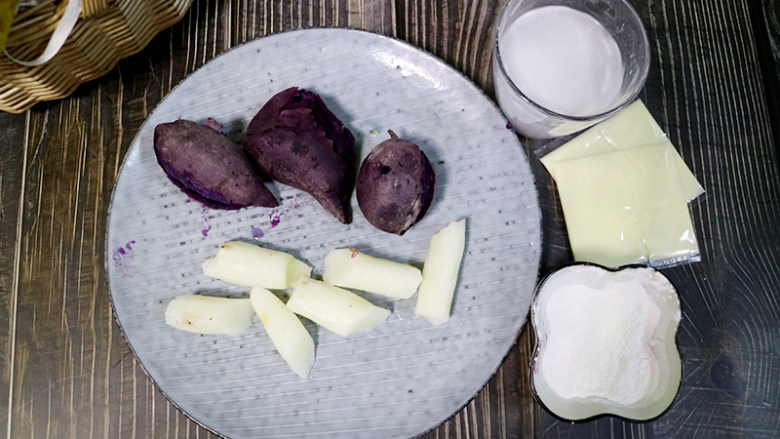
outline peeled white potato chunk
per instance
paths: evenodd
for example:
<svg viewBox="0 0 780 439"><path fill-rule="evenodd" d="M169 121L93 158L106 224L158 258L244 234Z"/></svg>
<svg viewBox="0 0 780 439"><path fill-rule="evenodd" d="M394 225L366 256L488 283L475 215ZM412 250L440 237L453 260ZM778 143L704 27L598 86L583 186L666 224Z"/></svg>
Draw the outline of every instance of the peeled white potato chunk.
<svg viewBox="0 0 780 439"><path fill-rule="evenodd" d="M261 321L269 337L279 353L291 369L302 378L307 378L315 360L315 347L313 339L300 320L276 295L263 288L256 287L251 290L250 295L251 304Z"/></svg>
<svg viewBox="0 0 780 439"><path fill-rule="evenodd" d="M324 282L307 278L300 278L294 288L291 296L286 305L292 311L313 321L323 327L342 336L347 336L357 333L369 331L385 321L390 314L389 310L376 306L363 298L347 290L330 285Z"/></svg>
<svg viewBox="0 0 780 439"><path fill-rule="evenodd" d="M202 334L235 334L241 332L250 326L255 313L249 299L242 299L185 294L177 297L170 301L165 311L165 323L175 328L190 332Z"/></svg>
<svg viewBox="0 0 780 439"><path fill-rule="evenodd" d="M417 268L410 265L371 256L350 248L331 250L326 257L324 263L323 280L332 285L374 293L394 298L409 298L415 293L422 279L421 271Z"/></svg>
<svg viewBox="0 0 780 439"><path fill-rule="evenodd" d="M418 290L418 297L415 310L415 314L426 319L433 325L441 325L449 319L455 287L457 283L460 266L465 246L465 230L466 221L463 219L449 224L431 237L428 253L425 260L422 272L422 281Z"/></svg>
<svg viewBox="0 0 780 439"><path fill-rule="evenodd" d="M310 277L312 267L284 252L272 250L241 241L231 241L223 244L214 258L207 259L201 266L205 275L243 286L258 287L273 289L288 289L299 277Z"/></svg>

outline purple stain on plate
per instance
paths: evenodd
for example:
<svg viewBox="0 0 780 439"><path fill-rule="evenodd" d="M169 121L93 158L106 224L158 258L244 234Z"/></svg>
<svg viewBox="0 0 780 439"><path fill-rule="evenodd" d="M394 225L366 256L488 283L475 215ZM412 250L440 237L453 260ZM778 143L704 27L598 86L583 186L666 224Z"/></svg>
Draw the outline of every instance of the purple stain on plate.
<svg viewBox="0 0 780 439"><path fill-rule="evenodd" d="M300 203L298 197L292 201L292 202L288 207L281 209L277 209L268 214L270 221L271 221L270 228L274 228L280 224L282 217L294 210L304 205L306 203Z"/></svg>
<svg viewBox="0 0 780 439"><path fill-rule="evenodd" d="M263 237L264 235L264 233L262 229L257 227L253 227L251 231L251 236L256 239L259 239Z"/></svg>
<svg viewBox="0 0 780 439"><path fill-rule="evenodd" d="M123 246L114 249L112 256L114 266L121 278L127 278L132 277L133 265L133 250L132 245L136 243L136 240L131 240Z"/></svg>
<svg viewBox="0 0 780 439"><path fill-rule="evenodd" d="M513 125L512 127L511 123L507 123L506 125L506 129L511 130L509 131L513 130Z"/></svg>
<svg viewBox="0 0 780 439"><path fill-rule="evenodd" d="M202 236L207 237L210 230L211 230L211 226L208 219L208 215L209 211L207 207L203 205L202 212L202 231L201 229Z"/></svg>

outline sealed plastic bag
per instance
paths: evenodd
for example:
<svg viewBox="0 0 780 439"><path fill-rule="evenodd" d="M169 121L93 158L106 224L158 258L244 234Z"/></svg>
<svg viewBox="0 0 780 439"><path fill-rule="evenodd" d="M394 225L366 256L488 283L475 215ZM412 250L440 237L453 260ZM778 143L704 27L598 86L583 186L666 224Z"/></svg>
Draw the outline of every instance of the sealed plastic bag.
<svg viewBox="0 0 780 439"><path fill-rule="evenodd" d="M575 260L592 262L614 267L634 263L645 263L658 267L699 260L699 252L687 203L705 192L701 186L641 101L637 101L606 121L591 128L554 151L544 156L541 160L556 182L564 213L570 243Z"/></svg>

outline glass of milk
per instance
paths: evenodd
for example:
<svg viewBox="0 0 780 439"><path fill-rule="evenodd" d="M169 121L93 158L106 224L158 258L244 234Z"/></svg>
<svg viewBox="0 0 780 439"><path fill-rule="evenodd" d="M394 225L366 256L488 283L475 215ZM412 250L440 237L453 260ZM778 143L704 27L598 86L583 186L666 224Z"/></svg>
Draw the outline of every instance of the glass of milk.
<svg viewBox="0 0 780 439"><path fill-rule="evenodd" d="M500 13L495 30L493 68L495 92L500 107L516 131L524 136L534 138L548 138L566 135L582 130L609 117L634 100L643 86L647 76L650 60L649 45L645 31L640 19L632 7L623 0L509 0Z"/></svg>

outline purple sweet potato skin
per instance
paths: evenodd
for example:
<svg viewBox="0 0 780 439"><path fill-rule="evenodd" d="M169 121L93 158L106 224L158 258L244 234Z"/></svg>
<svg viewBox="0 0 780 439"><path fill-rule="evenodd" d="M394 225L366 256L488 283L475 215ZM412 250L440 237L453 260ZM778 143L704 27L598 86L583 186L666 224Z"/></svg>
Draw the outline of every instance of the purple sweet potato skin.
<svg viewBox="0 0 780 439"><path fill-rule="evenodd" d="M436 183L434 168L424 152L414 143L399 138L390 130L391 138L377 145L364 160L358 173L356 184L356 193L358 204L365 218L378 229L391 233L402 235L413 225L421 220L428 210L433 199Z"/></svg>
<svg viewBox="0 0 780 439"><path fill-rule="evenodd" d="M154 133L154 150L159 164L171 181L193 199L211 208L218 209L238 209L250 206L275 207L279 205L276 199L263 183L261 176L241 147L219 132L215 120L206 125L187 120L178 120L173 122L156 125Z"/></svg>
<svg viewBox="0 0 780 439"><path fill-rule="evenodd" d="M255 160L262 173L279 182L309 193L330 213L344 224L350 223L349 200L354 183L355 143L353 135L335 116L316 93L293 87L277 93L263 106L249 124L244 141L244 148Z"/></svg>

